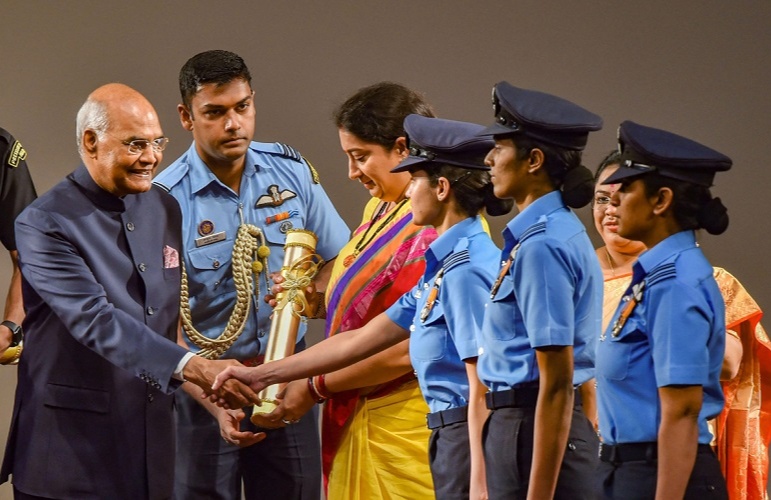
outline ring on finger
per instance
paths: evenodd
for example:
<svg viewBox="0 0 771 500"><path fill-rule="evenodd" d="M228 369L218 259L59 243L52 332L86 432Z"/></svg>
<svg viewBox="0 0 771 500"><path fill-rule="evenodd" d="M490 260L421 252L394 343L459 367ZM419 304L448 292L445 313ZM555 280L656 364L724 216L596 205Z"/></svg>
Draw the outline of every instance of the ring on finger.
<svg viewBox="0 0 771 500"><path fill-rule="evenodd" d="M299 420L292 420L282 419L282 422L287 425L290 425L295 424L299 422Z"/></svg>

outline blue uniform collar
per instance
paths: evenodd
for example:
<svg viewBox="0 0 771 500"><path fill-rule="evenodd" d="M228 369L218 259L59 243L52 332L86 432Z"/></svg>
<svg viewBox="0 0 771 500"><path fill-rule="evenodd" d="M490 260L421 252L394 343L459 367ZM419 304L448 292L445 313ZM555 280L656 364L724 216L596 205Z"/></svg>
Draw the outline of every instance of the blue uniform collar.
<svg viewBox="0 0 771 500"><path fill-rule="evenodd" d="M224 188L229 189L228 187L221 183L204 162L199 155L196 149L196 144L194 140L187 153L189 168L189 174L192 192L197 193L208 186L212 183L216 183ZM255 159L252 155L252 149L248 148L246 154L246 160L243 174L247 177L253 177L256 172L256 163Z"/></svg>
<svg viewBox="0 0 771 500"><path fill-rule="evenodd" d="M543 217L557 210L566 208L560 190L555 190L535 200L521 212L514 217L506 226L502 233L506 243L506 247L510 249L521 237L524 232Z"/></svg>
<svg viewBox="0 0 771 500"><path fill-rule="evenodd" d="M426 274L431 274L450 254L467 249L468 243L464 237L470 237L484 231L481 221L481 217L479 215L465 219L451 227L430 244L425 253L426 265Z"/></svg>
<svg viewBox="0 0 771 500"><path fill-rule="evenodd" d="M75 171L68 175L69 179L81 188L85 195L95 204L107 210L115 212L123 212L130 206L133 201L133 195L128 195L122 198L116 196L108 192L102 188L94 181L85 165L81 164Z"/></svg>
<svg viewBox="0 0 771 500"><path fill-rule="evenodd" d="M675 255L687 249L695 248L697 244L694 230L686 230L674 234L666 238L652 248L641 254L633 267L634 275L646 275L654 269L669 260Z"/></svg>

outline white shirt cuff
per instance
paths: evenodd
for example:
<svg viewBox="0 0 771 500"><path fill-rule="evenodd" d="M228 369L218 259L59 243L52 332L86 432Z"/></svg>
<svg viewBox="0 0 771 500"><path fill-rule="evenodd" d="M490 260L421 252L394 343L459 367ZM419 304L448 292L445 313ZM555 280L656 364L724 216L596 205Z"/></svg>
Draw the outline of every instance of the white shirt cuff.
<svg viewBox="0 0 771 500"><path fill-rule="evenodd" d="M172 375L173 378L180 381L185 381L183 374L184 368L188 362L195 354L191 352L187 352L181 359L178 363Z"/></svg>

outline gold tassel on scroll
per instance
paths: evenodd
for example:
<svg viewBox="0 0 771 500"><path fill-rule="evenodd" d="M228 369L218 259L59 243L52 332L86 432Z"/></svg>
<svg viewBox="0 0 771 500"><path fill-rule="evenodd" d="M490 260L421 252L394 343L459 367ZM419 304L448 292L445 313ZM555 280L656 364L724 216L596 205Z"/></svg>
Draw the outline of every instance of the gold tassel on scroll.
<svg viewBox="0 0 771 500"><path fill-rule="evenodd" d="M267 363L290 356L294 353L298 330L309 308L305 295L305 289L309 286L324 262L315 252L317 237L313 232L302 229L287 230L284 259L281 274L284 279L282 286L285 290L276 296L277 305L273 313L268 343L264 362ZM268 414L278 406L277 395L283 388L284 384L276 384L263 389L259 394L262 404L253 408L253 414Z"/></svg>

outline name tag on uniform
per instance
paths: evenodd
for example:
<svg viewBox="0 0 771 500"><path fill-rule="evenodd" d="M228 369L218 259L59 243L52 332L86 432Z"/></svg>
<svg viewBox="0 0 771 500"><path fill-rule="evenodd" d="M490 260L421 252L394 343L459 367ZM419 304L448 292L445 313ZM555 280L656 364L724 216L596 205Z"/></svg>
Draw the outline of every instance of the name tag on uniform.
<svg viewBox="0 0 771 500"><path fill-rule="evenodd" d="M200 247L215 243L226 239L226 232L222 230L221 232L213 233L196 239L195 242L196 247Z"/></svg>

